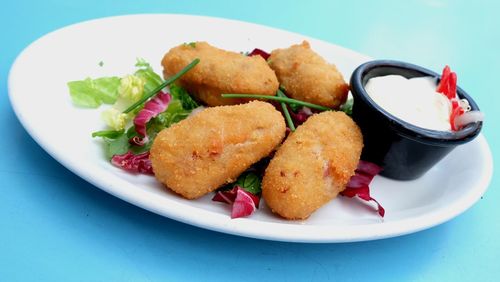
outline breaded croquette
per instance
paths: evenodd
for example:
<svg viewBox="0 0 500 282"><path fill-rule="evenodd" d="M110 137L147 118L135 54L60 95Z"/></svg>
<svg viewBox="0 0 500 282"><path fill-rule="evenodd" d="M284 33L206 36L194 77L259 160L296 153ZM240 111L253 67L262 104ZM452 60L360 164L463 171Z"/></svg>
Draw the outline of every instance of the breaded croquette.
<svg viewBox="0 0 500 282"><path fill-rule="evenodd" d="M280 143L284 137L286 129L284 119L280 113L269 103L258 101L254 101L246 104L231 106L221 106L206 109L161 131L156 137L150 151L150 156L154 173L158 180L177 193L188 199L198 198L216 189L225 184L235 181L238 176L256 162L270 154Z"/></svg>
<svg viewBox="0 0 500 282"><path fill-rule="evenodd" d="M354 173L358 163L363 145L363 138L360 130L353 120L342 112L333 112L329 111L318 114L311 117L293 133L289 136L276 153L266 170L262 183L263 198L272 211L287 219L304 219L308 217L316 210L337 196L339 192L343 191L350 178Z"/></svg>
<svg viewBox="0 0 500 282"><path fill-rule="evenodd" d="M349 88L341 74L334 65L327 62L319 55L313 51L306 40L302 44L294 45L285 49L277 49L272 52L269 61L269 65L275 72L281 85L284 87L288 95L292 98L324 106L332 108L337 108L346 101Z"/></svg>
<svg viewBox="0 0 500 282"><path fill-rule="evenodd" d="M163 57L162 64L164 69L163 73L165 77L169 77L178 72L196 58L200 59L200 63L179 79L177 82L198 100L209 106L228 105L248 102L248 99L231 99L221 98L220 94L227 93L237 93L252 94L275 95L279 85L277 78L274 72L267 63L261 56L247 56L243 54L223 50L212 46L205 42L198 42L190 44L183 44L172 49Z"/></svg>

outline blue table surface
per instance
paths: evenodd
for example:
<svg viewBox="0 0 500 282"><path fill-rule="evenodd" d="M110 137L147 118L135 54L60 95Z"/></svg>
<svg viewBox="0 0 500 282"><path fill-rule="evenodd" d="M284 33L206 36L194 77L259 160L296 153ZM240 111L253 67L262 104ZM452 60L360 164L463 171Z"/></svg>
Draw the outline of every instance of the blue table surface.
<svg viewBox="0 0 500 282"><path fill-rule="evenodd" d="M472 95L485 113L487 121L483 131L492 149L494 161L499 162L499 133L495 123L500 117L499 109L500 94L497 90L500 42L500 1L456 1L434 0L390 1L213 1L64 1L60 0L32 1L3 1L0 10L0 126L4 133L0 140L0 281L217 281L237 280L246 281L359 281L363 280L382 281L499 281L500 231L499 179L494 176L487 192L481 200L465 213L446 223L430 229L406 236L369 242L334 244L303 244L266 241L233 236L196 228L148 212L116 198L94 187L63 167L39 147L22 127L9 104L7 89L7 76L14 59L27 45L46 33L67 25L94 18L135 13L178 13L204 15L243 20L301 33L343 46L377 58L388 58L410 61L438 71L447 63L458 73L460 85Z"/></svg>

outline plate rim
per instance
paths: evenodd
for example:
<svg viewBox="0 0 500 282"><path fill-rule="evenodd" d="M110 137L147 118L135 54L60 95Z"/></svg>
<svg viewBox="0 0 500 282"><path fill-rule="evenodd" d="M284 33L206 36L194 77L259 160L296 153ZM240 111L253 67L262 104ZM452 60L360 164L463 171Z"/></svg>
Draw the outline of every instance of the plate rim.
<svg viewBox="0 0 500 282"><path fill-rule="evenodd" d="M22 111L20 103L12 93L12 82L20 63L27 52L34 48L43 39L56 34L63 30L104 21L126 19L134 17L149 17L153 16L168 17L194 17L202 20L215 21L227 21L264 28L326 43L331 46L352 52L369 59L371 58L355 51L329 42L282 29L239 20L196 15L152 13L122 15L92 19L68 25L42 35L32 42L18 54L9 71L7 84L9 101L19 121L34 141L52 157L70 171L96 187L120 199L149 211L174 220L206 229L229 234L259 239L290 242L317 243L333 243L367 241L399 236L416 232L430 228L452 219L464 212L477 202L487 190L493 174L493 159L486 139L482 133L472 142L477 142L480 150L487 159L475 189L470 189L474 192L467 193L468 197L461 197L451 205L436 209L432 212L420 216L388 222L370 224L370 232L360 232L360 229L366 229L366 224L347 226L329 226L286 224L280 224L281 236L277 236L275 232L269 232L270 228L248 228L256 223L246 224L249 219L244 218L231 220L227 215L224 219L220 214L210 211L201 211L208 214L201 220L194 216L186 217L172 211L172 208L166 209L160 205L160 201L151 201L147 205L145 200L154 195L148 191L142 191L138 197L136 190L116 189L116 184L104 177L96 177L95 171L84 169L79 165L73 164L48 145L32 126ZM265 222L261 221L257 223L264 226L276 226L276 222ZM429 217L434 217L430 224L426 222ZM345 234L342 236L333 236L331 234ZM317 231L328 231L325 235ZM442 209L449 210L447 213L442 213ZM202 209L187 205L192 209ZM208 215L212 220L205 220ZM267 230L264 234L261 230ZM404 227L409 225L413 228ZM128 183L123 179L119 180ZM455 208L450 210L450 206Z"/></svg>

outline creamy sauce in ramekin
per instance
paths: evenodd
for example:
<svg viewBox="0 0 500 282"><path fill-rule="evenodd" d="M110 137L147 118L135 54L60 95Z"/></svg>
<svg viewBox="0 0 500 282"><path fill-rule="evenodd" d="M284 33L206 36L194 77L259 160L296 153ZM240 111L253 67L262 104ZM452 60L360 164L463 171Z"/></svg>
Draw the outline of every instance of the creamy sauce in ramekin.
<svg viewBox="0 0 500 282"><path fill-rule="evenodd" d="M448 98L443 94L436 92L436 79L432 77L418 77L408 79L399 75L388 75L386 76L374 77L368 80L365 89L371 98L381 107L392 115L404 121L423 128L442 131L451 131L450 119L450 115L452 107Z"/></svg>

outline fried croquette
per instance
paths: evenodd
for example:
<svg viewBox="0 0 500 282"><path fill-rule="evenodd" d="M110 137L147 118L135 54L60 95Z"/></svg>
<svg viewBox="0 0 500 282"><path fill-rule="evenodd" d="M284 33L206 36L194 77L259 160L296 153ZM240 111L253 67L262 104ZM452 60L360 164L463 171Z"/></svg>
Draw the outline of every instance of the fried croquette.
<svg viewBox="0 0 500 282"><path fill-rule="evenodd" d="M288 95L292 98L324 106L332 108L337 108L346 101L349 88L342 75L337 69L335 65L327 63L322 57L313 51L307 41L303 41L302 44L292 45L290 48L273 50L269 59L269 65L275 72L281 85L284 87Z"/></svg>
<svg viewBox="0 0 500 282"><path fill-rule="evenodd" d="M150 156L154 173L157 179L172 190L186 198L191 199L200 197L214 190L227 183L234 182L240 174L262 158L270 154L284 138L286 129L284 119L280 113L269 103L258 101L254 101L246 104L231 106L221 106L206 109L161 131L157 136L150 151Z"/></svg>
<svg viewBox="0 0 500 282"><path fill-rule="evenodd" d="M275 95L279 85L277 78L274 72L267 63L261 56L247 56L243 54L223 50L212 46L205 42L198 42L191 44L183 44L172 49L163 57L162 64L164 69L163 72L165 78L173 75L178 72L196 58L200 59L200 63L179 79L178 83L183 87L198 100L210 106L238 104L248 102L248 99L233 99L222 98L220 95L224 93L237 93L252 94Z"/></svg>
<svg viewBox="0 0 500 282"><path fill-rule="evenodd" d="M266 170L262 183L262 191L264 200L273 212L287 219L306 219L316 210L337 196L339 192L343 191L350 178L354 173L358 163L363 145L363 139L361 131L352 119L342 112L333 112L329 111L318 114L311 117L293 133L289 136L276 153Z"/></svg>

